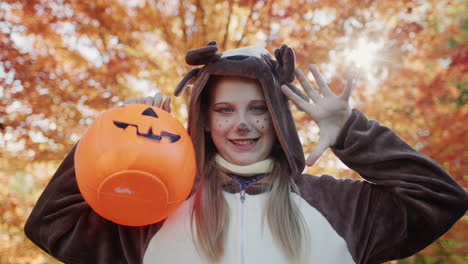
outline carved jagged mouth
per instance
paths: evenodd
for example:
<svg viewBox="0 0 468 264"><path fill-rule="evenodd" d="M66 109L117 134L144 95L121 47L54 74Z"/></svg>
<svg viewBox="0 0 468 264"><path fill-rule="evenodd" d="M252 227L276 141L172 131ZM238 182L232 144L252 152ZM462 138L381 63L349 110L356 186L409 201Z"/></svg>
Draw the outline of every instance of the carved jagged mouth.
<svg viewBox="0 0 468 264"><path fill-rule="evenodd" d="M160 135L154 135L151 127L149 128L147 133L142 133L139 131L139 127L136 125L118 121L113 121L114 125L124 130L129 126L135 127L136 129L136 134L139 136L145 137L153 140L160 141L161 141L162 137L165 137L169 139L171 143L177 142L180 138L180 136L167 132L161 132Z"/></svg>

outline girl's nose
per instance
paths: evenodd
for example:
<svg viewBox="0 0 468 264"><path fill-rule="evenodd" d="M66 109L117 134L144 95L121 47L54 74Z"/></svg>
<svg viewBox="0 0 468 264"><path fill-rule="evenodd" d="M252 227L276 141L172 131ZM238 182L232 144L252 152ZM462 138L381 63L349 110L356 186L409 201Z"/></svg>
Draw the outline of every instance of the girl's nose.
<svg viewBox="0 0 468 264"><path fill-rule="evenodd" d="M242 121L240 122L239 123L236 128L236 132L237 132L242 135L243 135L247 134L250 130L250 129L246 123Z"/></svg>

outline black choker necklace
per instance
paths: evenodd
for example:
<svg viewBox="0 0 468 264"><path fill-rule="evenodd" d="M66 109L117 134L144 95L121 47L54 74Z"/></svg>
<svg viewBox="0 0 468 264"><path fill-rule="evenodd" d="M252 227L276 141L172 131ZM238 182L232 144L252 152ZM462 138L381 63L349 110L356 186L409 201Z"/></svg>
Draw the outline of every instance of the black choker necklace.
<svg viewBox="0 0 468 264"><path fill-rule="evenodd" d="M257 174L249 177L245 177L237 175L232 173L226 172L226 175L233 179L240 184L241 188L241 190L245 190L249 185L258 181L264 178L267 174L263 173L261 174Z"/></svg>

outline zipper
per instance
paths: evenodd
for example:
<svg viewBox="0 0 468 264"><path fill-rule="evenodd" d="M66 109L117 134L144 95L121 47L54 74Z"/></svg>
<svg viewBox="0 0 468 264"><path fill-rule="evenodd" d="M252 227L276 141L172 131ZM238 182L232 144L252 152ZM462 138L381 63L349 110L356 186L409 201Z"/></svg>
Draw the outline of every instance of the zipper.
<svg viewBox="0 0 468 264"><path fill-rule="evenodd" d="M245 191L243 188L240 192L240 200L243 204L244 203L246 198L245 197Z"/></svg>
<svg viewBox="0 0 468 264"><path fill-rule="evenodd" d="M240 241L240 262L241 264L245 264L245 249L244 247L245 233L244 206L245 200L246 198L244 189L241 189L240 194Z"/></svg>

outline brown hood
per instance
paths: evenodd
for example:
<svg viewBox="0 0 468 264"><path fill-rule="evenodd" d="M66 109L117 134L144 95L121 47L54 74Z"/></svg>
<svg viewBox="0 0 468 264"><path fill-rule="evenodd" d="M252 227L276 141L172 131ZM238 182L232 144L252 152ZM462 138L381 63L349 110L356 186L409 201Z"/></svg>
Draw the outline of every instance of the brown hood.
<svg viewBox="0 0 468 264"><path fill-rule="evenodd" d="M183 79L176 88L175 95L180 96L190 82L194 84L190 98L188 126L188 131L191 136L196 148L205 147L203 136L197 134L196 124L199 120L200 96L211 75L225 75L236 76L258 80L261 85L280 145L285 153L292 173L291 178L303 172L305 162L303 150L296 129L287 98L280 89L281 84L285 84L292 88L302 97L306 97L290 83L294 80L294 72L295 56L293 50L286 45L275 51L276 61L262 48L249 47L227 51L223 54L218 54L217 42L211 41L206 46L199 49L191 50L186 54L186 62L190 65L204 65L203 67L192 69ZM205 153L200 149L197 153Z"/></svg>

